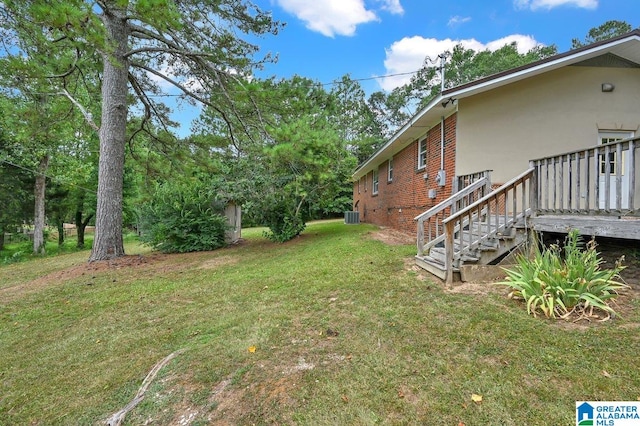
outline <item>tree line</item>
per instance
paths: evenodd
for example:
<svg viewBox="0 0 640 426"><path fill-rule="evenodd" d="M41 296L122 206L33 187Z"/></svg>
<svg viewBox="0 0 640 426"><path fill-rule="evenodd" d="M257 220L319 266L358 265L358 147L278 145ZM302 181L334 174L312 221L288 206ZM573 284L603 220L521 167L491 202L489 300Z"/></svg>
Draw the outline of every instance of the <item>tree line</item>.
<svg viewBox="0 0 640 426"><path fill-rule="evenodd" d="M33 253L43 253L45 218L62 231L62 223L72 221L78 229L77 246L83 246L85 226L95 223L95 236L89 260L106 260L124 255L123 230L128 227L141 228L148 243L166 251L186 251L213 248L224 242L210 236L224 231L219 212L226 201L243 204L243 222L269 227L268 237L283 242L301 233L307 220L335 215L350 209L352 189L350 177L357 164L365 160L411 117L407 105L416 110L440 92L438 67L425 63L407 84L388 92L365 93L359 82L347 74L329 87L299 75L288 79L256 78L255 73L274 59L260 54L256 36L275 36L286 27L248 1L74 0L53 4L45 0L7 0L0 3L0 199L0 250L5 232L24 222L34 224ZM513 43L495 51L476 52L456 45L446 66L445 85L450 87L556 54L556 46L537 47L522 55ZM190 136L180 139L165 100L172 90L179 92L178 100L203 106ZM574 48L632 30L626 22L612 20L591 31L584 40L573 39Z"/></svg>

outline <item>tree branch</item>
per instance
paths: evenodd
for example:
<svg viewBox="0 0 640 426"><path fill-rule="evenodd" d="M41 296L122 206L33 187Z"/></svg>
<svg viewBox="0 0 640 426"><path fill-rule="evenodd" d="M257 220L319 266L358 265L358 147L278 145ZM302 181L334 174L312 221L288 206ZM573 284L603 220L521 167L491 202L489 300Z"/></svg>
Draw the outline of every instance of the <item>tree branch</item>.
<svg viewBox="0 0 640 426"><path fill-rule="evenodd" d="M149 53L156 52L165 53L190 57L214 57L214 55L210 53L202 52L194 52L182 49L171 48L163 47L153 47L149 46L131 50L126 53L123 57L129 57L134 55L138 53Z"/></svg>
<svg viewBox="0 0 640 426"><path fill-rule="evenodd" d="M185 86L175 80L156 70L140 63L134 62L130 62L131 66L137 67L157 76L171 84L180 90L186 95L192 98L213 109L220 114L225 122L230 133L230 136L235 145L235 139L234 132L229 119L223 111L203 97L185 87Z"/></svg>
<svg viewBox="0 0 640 426"><path fill-rule="evenodd" d="M138 405L144 398L145 394L151 383L155 378L161 369L171 361L175 357L183 351L181 350L172 353L157 363L149 372L143 381L141 386L133 399L121 410L113 414L105 423L108 426L120 426L124 420L126 414Z"/></svg>
<svg viewBox="0 0 640 426"><path fill-rule="evenodd" d="M150 30L149 29L132 23L128 23L130 30L130 35L133 37L141 38L149 40L151 39L162 43L172 48L180 50L180 46L177 45L170 40L167 39L160 34ZM129 56L130 54L128 51L124 56Z"/></svg>
<svg viewBox="0 0 640 426"><path fill-rule="evenodd" d="M85 109L76 99L72 97L70 93L64 88L59 94L67 97L80 111L89 125L96 131L99 131L100 129L95 123L92 118L92 114Z"/></svg>
<svg viewBox="0 0 640 426"><path fill-rule="evenodd" d="M168 126L162 118L162 114L158 111L154 104L146 94L133 74L129 73L128 79L135 92L140 100L144 104L145 113L140 126L130 137L128 143L130 144L136 135L141 132L145 132L153 138L162 142L159 138L155 137L149 130L145 128L147 123L151 121L153 111L158 119L164 130L168 133L170 133Z"/></svg>

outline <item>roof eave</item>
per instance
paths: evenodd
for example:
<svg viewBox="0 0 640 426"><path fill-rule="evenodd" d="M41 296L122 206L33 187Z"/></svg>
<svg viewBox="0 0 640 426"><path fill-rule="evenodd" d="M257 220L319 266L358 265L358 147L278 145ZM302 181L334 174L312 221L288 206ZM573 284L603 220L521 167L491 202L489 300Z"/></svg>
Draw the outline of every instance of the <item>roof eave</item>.
<svg viewBox="0 0 640 426"><path fill-rule="evenodd" d="M411 143L413 139L409 140L401 141L401 137L425 115L435 106L442 104L443 95L439 94L428 103L424 108L419 111L402 127L391 137L387 143L380 148L370 157L355 170L352 176L352 180L355 181L359 179L366 174L365 171L368 172L373 164L380 162L379 158L391 148L395 147L399 149L403 148L405 144Z"/></svg>
<svg viewBox="0 0 640 426"><path fill-rule="evenodd" d="M640 41L640 28L612 39L602 41L519 67L499 73L462 85L444 91L433 99L392 136L389 141L378 150L355 170L351 177L353 181L358 180L372 169L374 165L381 163L394 147L399 151L416 138L410 138L403 141L402 136L435 107L441 104L444 99L458 99L467 97L499 87L562 67L567 66L598 55L619 45L634 39ZM445 107L444 114L449 113L454 103L449 108Z"/></svg>

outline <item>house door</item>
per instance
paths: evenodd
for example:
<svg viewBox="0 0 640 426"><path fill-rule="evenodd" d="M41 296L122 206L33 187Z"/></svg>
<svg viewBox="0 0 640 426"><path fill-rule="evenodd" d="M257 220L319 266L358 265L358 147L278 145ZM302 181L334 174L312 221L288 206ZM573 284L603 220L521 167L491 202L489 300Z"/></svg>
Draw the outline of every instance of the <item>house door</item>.
<svg viewBox="0 0 640 426"><path fill-rule="evenodd" d="M616 208L616 181L618 170L620 167L621 190L621 200L622 208L625 209L629 207L629 179L630 177L628 172L630 168L629 161L629 157L626 152L622 152L621 159L616 158L617 154L612 152L607 155L600 155L599 196L599 208L604 209L606 206L605 200L606 194L605 185L609 185L609 208ZM605 144L633 137L635 135L630 131L610 131L608 132L599 132L599 144ZM606 182L605 174L608 167L610 175L609 182Z"/></svg>

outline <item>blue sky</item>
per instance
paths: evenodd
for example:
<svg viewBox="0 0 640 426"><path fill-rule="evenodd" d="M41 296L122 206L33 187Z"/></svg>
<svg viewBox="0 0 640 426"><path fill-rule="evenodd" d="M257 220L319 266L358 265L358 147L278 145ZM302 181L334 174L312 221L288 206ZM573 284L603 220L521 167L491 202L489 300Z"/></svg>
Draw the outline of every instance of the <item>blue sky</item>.
<svg viewBox="0 0 640 426"><path fill-rule="evenodd" d="M418 69L427 55L432 58L459 43L475 50L495 49L515 40L523 53L538 44L547 45L555 44L560 52L570 50L572 38L583 39L589 30L609 20L624 20L635 28L640 26L640 0L348 0L254 0L262 10L271 11L274 18L286 23L286 27L278 35L257 39L263 54L269 52L279 55L278 63L268 64L257 76L285 78L298 75L328 84L348 74L354 79L366 79L360 83L368 94L378 90L389 90L408 81L411 76L383 77L392 74L407 73ZM185 122L180 133L184 134L188 127Z"/></svg>

